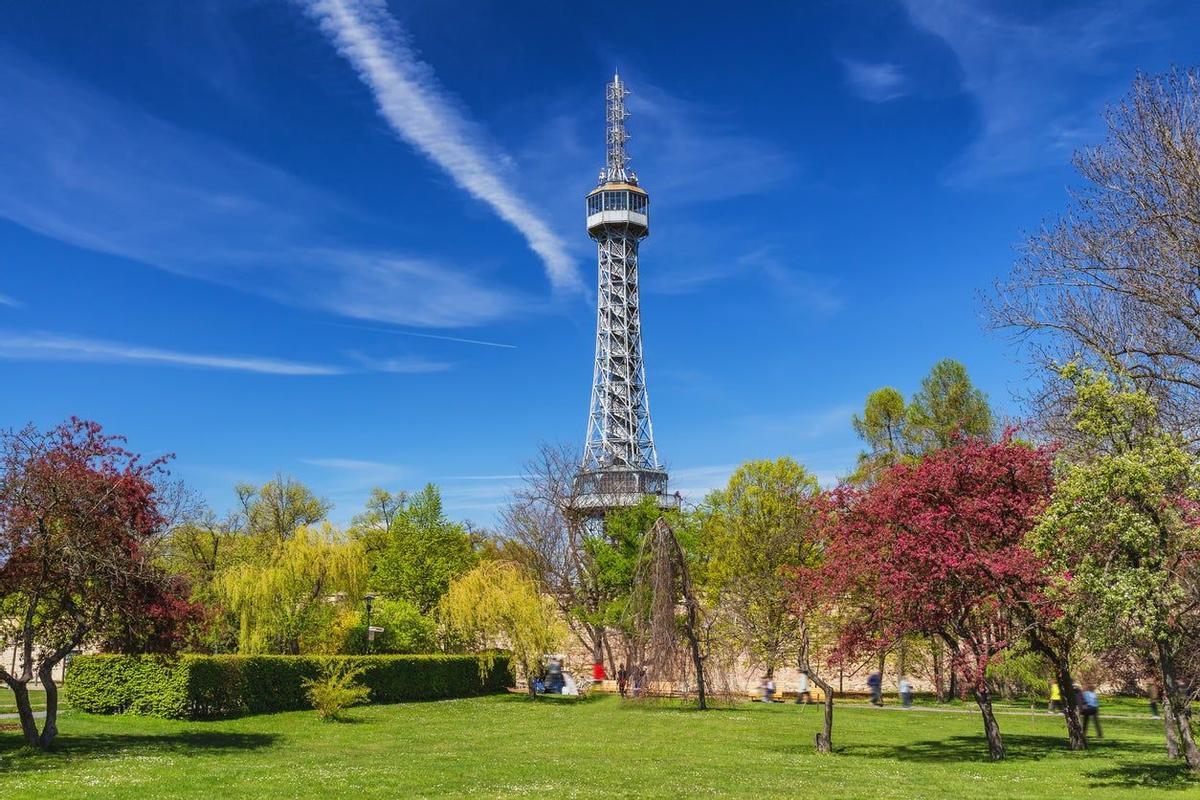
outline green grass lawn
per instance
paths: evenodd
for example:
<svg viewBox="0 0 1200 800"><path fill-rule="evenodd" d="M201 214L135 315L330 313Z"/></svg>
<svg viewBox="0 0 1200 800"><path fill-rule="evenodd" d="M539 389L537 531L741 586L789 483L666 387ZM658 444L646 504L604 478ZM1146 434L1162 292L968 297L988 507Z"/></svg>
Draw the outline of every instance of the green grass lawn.
<svg viewBox="0 0 1200 800"><path fill-rule="evenodd" d="M707 712L626 704L609 695L584 702L549 700L534 702L512 695L465 700L366 707L350 711L351 722L322 723L309 711L212 722L178 722L127 716L105 717L66 712L55 752L41 755L20 749L16 731L0 730L0 797L193 797L197 798L308 797L394 798L431 796L647 797L952 798L1089 798L1200 797L1200 784L1164 756L1161 723L1151 719L1107 720L1104 740L1083 755L1066 752L1061 718L1026 714L1000 716L1010 759L989 764L977 715L848 707L837 711L834 755L818 756L811 745L821 714L817 706L749 704Z"/></svg>
<svg viewBox="0 0 1200 800"><path fill-rule="evenodd" d="M7 686L0 682L0 714L9 713L16 713L16 705L14 696ZM45 707L45 693L41 690L30 690L31 705L36 710L43 710Z"/></svg>

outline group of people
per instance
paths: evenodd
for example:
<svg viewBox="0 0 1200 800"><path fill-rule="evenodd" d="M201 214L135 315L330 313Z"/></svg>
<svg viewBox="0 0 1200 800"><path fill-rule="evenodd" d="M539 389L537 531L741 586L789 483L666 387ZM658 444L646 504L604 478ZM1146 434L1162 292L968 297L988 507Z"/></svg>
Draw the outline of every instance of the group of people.
<svg viewBox="0 0 1200 800"><path fill-rule="evenodd" d="M578 695L578 688L573 677L565 671L562 658L553 657L546 662L540 675L534 678L534 691L540 694L555 694Z"/></svg>
<svg viewBox="0 0 1200 800"><path fill-rule="evenodd" d="M619 695L623 698L629 697L632 690L632 697L640 697L644 693L645 671L643 667L635 667L632 671L628 670L625 664L621 663L617 671L617 684Z"/></svg>
<svg viewBox="0 0 1200 800"><path fill-rule="evenodd" d="M1075 683L1072 689L1076 706L1083 720L1083 731L1085 738L1090 727L1095 727L1096 738L1103 738L1099 714L1100 707L1098 694L1094 685L1089 683L1084 686ZM1057 681L1051 681L1047 713L1061 712L1063 705L1061 691ZM1151 710L1157 715L1154 695L1151 694Z"/></svg>
<svg viewBox="0 0 1200 800"><path fill-rule="evenodd" d="M870 674L867 681L871 696L871 703L876 706L882 706L882 674L877 671ZM911 682L906 677L901 676L898 682L898 690L903 708L912 708L913 690Z"/></svg>

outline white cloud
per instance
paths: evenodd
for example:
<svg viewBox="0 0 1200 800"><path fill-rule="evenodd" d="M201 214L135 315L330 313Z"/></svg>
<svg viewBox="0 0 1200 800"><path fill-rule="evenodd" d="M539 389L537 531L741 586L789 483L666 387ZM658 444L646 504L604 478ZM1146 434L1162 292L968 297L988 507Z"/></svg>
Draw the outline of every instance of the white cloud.
<svg viewBox="0 0 1200 800"><path fill-rule="evenodd" d="M898 65L888 62L867 62L844 57L842 61L848 83L858 96L870 102L881 103L896 99L908 93L906 78Z"/></svg>
<svg viewBox="0 0 1200 800"><path fill-rule="evenodd" d="M970 182L1017 174L1048 165L1065 165L1072 152L1097 133L1099 107L1127 86L1131 76L1125 63L1113 58L1115 48L1152 35L1158 22L1140 4L1111 1L1072 7L1049 5L1049 12L1037 21L1016 18L1016 9L999 12L986 0L902 0L914 24L945 41L957 60L962 72L962 86L976 101L982 122L979 134L951 171L952 180Z"/></svg>
<svg viewBox="0 0 1200 800"><path fill-rule="evenodd" d="M412 337L477 345L505 349L517 349L516 345L504 343L459 337L399 330L387 328L333 323L329 323L341 327L371 331L405 337Z"/></svg>
<svg viewBox="0 0 1200 800"><path fill-rule="evenodd" d="M19 308L23 307L23 304L14 298L0 293L0 306L4 306L12 308Z"/></svg>
<svg viewBox="0 0 1200 800"><path fill-rule="evenodd" d="M697 263L688 261L685 269L656 270L645 282L645 289L654 293L671 295L686 294L701 290L711 284L732 279L756 280L767 289L772 297L780 299L815 316L824 317L835 314L842 308L843 302L838 290L838 282L829 276L795 267L776 256L771 247L762 247L735 258L721 262Z"/></svg>
<svg viewBox="0 0 1200 800"><path fill-rule="evenodd" d="M370 320L424 327L476 326L531 307L506 288L485 285L473 274L430 259L385 250L369 251L334 244L345 221L359 219L341 201L270 165L204 137L189 133L132 107L68 81L8 52L0 52L0 108L11 109L0 129L0 215L38 233L83 248L130 259L187 276L207 280L289 304Z"/></svg>
<svg viewBox="0 0 1200 800"><path fill-rule="evenodd" d="M371 357L358 352L353 351L346 354L351 358L366 369L376 372L406 374L440 372L447 371L453 367L452 363L435 361L416 356Z"/></svg>
<svg viewBox="0 0 1200 800"><path fill-rule="evenodd" d="M233 356L187 353L177 351L45 333L23 334L0 333L0 358L7 359L113 363L152 364L248 372L273 375L324 376L342 374L347 371L339 367L250 356Z"/></svg>
<svg viewBox="0 0 1200 800"><path fill-rule="evenodd" d="M421 259L399 257L385 253L352 252L337 250L311 250L296 253L293 263L306 275L302 280L280 288L278 299L298 298L307 305L321 306L341 315L358 319L428 327L449 327L481 324L513 314L522 306L514 292L483 285L470 276ZM526 308L537 304L529 302Z"/></svg>
<svg viewBox="0 0 1200 800"><path fill-rule="evenodd" d="M301 463L337 473L339 477L333 493L347 497L353 497L360 503L367 499L361 490L385 485L404 479L411 471L400 465L378 461L338 457L326 458L309 458L301 459Z"/></svg>
<svg viewBox="0 0 1200 800"><path fill-rule="evenodd" d="M496 214L519 231L544 264L548 278L556 289L576 291L582 288L579 272L562 239L536 210L511 188L516 183L496 168L504 160L489 147L479 129L456 108L437 81L431 68L417 58L404 32L381 0L306 0L308 10L372 92L379 110L394 132L446 171L463 190L492 207Z"/></svg>

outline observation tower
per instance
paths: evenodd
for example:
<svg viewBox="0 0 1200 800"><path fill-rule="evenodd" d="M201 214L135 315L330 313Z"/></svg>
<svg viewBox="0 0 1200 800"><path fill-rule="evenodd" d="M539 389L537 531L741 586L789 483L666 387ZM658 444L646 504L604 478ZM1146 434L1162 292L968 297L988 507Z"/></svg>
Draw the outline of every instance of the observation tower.
<svg viewBox="0 0 1200 800"><path fill-rule="evenodd" d="M606 163L597 185L586 197L586 220L588 235L597 243L598 263L597 326L593 383L583 461L574 479L573 509L590 526L602 526L606 511L637 505L645 496L652 496L663 509L679 507L678 497L667 494L668 474L660 465L654 444L643 355L639 290L639 243L649 235L649 197L630 168L625 146L627 141L625 98L628 92L616 74L606 91Z"/></svg>

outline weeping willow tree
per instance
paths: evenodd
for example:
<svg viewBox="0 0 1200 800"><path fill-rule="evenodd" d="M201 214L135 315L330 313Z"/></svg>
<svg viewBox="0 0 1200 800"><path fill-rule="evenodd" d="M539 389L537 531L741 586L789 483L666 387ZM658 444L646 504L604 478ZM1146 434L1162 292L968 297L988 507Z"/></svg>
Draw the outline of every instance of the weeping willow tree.
<svg viewBox="0 0 1200 800"><path fill-rule="evenodd" d="M501 561L485 561L451 583L439 606L442 619L457 633L473 645L479 654L481 672L486 673L492 669L497 647L507 649L509 656L509 667L514 679L519 675L525 679L531 698L536 698L533 677L541 668L544 655L558 650L567 637L567 629L559 617L553 601L539 592L534 582L515 565Z"/></svg>
<svg viewBox="0 0 1200 800"><path fill-rule="evenodd" d="M625 621L629 631L635 697L644 697L669 687L669 691L688 695L694 686L700 710L707 709L705 661L701 645L701 609L694 593L687 559L673 528L664 518L659 518L645 535L641 546Z"/></svg>
<svg viewBox="0 0 1200 800"><path fill-rule="evenodd" d="M321 636L331 630L334 619L343 609L356 607L364 591L367 575L366 563L361 543L341 538L328 523L319 530L299 527L292 537L277 544L263 564L244 563L220 575L219 591L227 606L239 619L239 650L244 653L281 653L290 654L331 649Z"/></svg>

